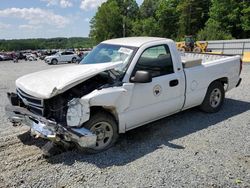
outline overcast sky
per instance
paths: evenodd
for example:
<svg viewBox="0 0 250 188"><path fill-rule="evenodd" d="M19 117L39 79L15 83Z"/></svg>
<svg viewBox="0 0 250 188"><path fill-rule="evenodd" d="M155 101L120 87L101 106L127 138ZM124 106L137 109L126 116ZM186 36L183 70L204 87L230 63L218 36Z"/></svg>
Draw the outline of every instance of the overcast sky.
<svg viewBox="0 0 250 188"><path fill-rule="evenodd" d="M75 37L73 36L87 37L89 33L89 20L96 14L97 7L107 0L0 0L0 39L9 39L32 38L40 38L63 37ZM140 4L141 4L143 0L135 0Z"/></svg>

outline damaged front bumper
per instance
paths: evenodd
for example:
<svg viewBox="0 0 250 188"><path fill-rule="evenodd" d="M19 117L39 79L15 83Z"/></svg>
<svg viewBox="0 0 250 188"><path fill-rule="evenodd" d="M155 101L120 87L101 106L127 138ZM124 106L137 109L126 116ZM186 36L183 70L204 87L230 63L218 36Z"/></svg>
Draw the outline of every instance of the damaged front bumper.
<svg viewBox="0 0 250 188"><path fill-rule="evenodd" d="M43 117L37 115L29 111L25 108L17 106L9 105L8 104L5 108L6 114L8 118L13 124L13 125L24 124L30 127L31 129L31 133L36 136L44 138L50 140L54 142L72 142L77 144L81 147L86 148L91 148L95 146L97 137L90 130L83 128L67 128L53 121L47 119Z"/></svg>

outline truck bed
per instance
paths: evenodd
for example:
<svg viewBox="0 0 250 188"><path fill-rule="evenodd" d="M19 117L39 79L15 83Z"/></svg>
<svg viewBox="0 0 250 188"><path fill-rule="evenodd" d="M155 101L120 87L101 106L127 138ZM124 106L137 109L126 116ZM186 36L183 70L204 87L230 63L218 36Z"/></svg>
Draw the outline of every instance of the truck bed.
<svg viewBox="0 0 250 188"><path fill-rule="evenodd" d="M208 87L210 83L211 83L215 80L223 78L227 84L226 83L225 92L235 87L239 81L240 65L240 58L241 57L237 56L215 55L211 54L185 53L181 55L182 62L186 78L186 100L185 104L184 109L199 105L201 104L205 96Z"/></svg>
<svg viewBox="0 0 250 188"><path fill-rule="evenodd" d="M233 56L225 55L212 54L196 53L188 52L186 53L181 53L181 60L184 68L188 68L201 65L202 64L206 64L214 62L217 60L227 59L231 59L232 57Z"/></svg>

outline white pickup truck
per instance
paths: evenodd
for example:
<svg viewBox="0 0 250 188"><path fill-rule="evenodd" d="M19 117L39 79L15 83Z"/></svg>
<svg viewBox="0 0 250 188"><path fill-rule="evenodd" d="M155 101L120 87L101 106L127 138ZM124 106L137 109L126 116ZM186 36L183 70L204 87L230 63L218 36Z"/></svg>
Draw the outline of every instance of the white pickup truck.
<svg viewBox="0 0 250 188"><path fill-rule="evenodd" d="M79 145L88 152L95 153L105 150L113 145L117 139L119 134L148 123L192 107L199 106L201 110L210 113L219 111L223 103L225 92L239 85L241 81L240 75L242 66L240 56L233 56L213 55L188 53L180 55L173 40L163 38L143 37L132 37L104 41L97 46L89 54L79 65L66 66L42 71L26 75L16 80L16 93L7 93L12 105L6 106L6 112L11 122L15 125L22 123L30 126L32 134L58 143Z"/></svg>

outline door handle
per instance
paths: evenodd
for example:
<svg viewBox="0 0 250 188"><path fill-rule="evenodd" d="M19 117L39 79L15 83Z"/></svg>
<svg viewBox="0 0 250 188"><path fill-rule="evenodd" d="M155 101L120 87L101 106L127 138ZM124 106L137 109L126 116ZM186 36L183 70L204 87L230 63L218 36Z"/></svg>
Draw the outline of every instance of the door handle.
<svg viewBox="0 0 250 188"><path fill-rule="evenodd" d="M178 85L179 83L179 82L176 78L175 80L171 80L169 83L170 88L171 87L174 87Z"/></svg>

